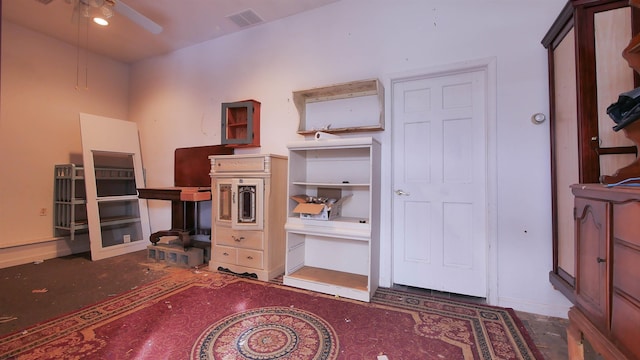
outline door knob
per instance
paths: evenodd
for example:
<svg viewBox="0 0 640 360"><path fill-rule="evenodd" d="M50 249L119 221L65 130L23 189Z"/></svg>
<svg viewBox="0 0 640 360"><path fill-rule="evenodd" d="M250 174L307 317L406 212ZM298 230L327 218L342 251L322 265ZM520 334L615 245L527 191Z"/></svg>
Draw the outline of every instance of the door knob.
<svg viewBox="0 0 640 360"><path fill-rule="evenodd" d="M605 259L598 257L597 258L597 262L600 263L606 262L606 259Z"/></svg>
<svg viewBox="0 0 640 360"><path fill-rule="evenodd" d="M402 190L403 189L397 189L399 190L395 190L395 192L397 195L404 196L408 196L411 194Z"/></svg>

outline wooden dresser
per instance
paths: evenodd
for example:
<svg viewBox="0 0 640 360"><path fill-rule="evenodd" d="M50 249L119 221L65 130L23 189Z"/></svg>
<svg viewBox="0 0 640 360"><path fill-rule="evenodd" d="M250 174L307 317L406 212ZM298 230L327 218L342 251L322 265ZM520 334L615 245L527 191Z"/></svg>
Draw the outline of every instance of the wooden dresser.
<svg viewBox="0 0 640 360"><path fill-rule="evenodd" d="M226 271L256 278L260 280L267 281L284 273L285 265L285 237L284 226L286 215L287 157L270 154L237 154L235 155L214 155L209 157L211 164L212 198L212 254L209 266L211 270Z"/></svg>
<svg viewBox="0 0 640 360"><path fill-rule="evenodd" d="M576 238L576 269L575 304L569 311L568 346L570 359L584 359L583 339L587 340L595 350L607 359L640 359L640 187L617 187L609 188L600 184L576 184L571 186L575 199L574 215Z"/></svg>

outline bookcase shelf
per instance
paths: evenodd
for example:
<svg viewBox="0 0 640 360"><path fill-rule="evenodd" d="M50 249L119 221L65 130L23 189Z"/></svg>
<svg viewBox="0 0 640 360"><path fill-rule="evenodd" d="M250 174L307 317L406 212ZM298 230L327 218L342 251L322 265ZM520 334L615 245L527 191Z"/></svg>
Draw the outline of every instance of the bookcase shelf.
<svg viewBox="0 0 640 360"><path fill-rule="evenodd" d="M361 131L379 131L384 129L384 89L378 78L365 80L355 81L293 92L293 99L300 118L298 134L309 135L319 131L338 133Z"/></svg>
<svg viewBox="0 0 640 360"><path fill-rule="evenodd" d="M342 204L339 216L327 220L305 219L295 212L297 201L289 200L285 227L286 235L286 267L283 284L368 302L378 286L379 240L379 213L380 143L370 137L354 137L315 141L301 141L288 144L289 154L289 180L288 191L289 197L302 194L317 196L322 188L338 189L351 197Z"/></svg>

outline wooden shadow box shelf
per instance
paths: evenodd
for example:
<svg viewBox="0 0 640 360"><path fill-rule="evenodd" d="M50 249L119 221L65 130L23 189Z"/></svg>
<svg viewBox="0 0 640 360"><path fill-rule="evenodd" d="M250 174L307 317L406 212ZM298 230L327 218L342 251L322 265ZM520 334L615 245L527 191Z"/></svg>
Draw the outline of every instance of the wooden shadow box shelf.
<svg viewBox="0 0 640 360"><path fill-rule="evenodd" d="M237 148L246 147L260 147L260 111L261 103L254 100L239 101L241 102L222 103L222 115L221 119L222 133L222 144L228 147L233 147Z"/></svg>

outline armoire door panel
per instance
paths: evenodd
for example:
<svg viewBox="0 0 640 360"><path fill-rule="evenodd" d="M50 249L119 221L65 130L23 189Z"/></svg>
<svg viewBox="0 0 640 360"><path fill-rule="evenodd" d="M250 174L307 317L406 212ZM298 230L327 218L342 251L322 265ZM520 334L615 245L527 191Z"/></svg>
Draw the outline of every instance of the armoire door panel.
<svg viewBox="0 0 640 360"><path fill-rule="evenodd" d="M574 258L575 239L574 232L574 223L572 215L573 203L573 196L570 189L570 185L578 182L579 178L578 157L578 136L576 102L577 97L576 88L575 36L574 31L570 30L556 48L554 52L555 111L553 118L553 162L554 166L557 218L557 266L569 275L574 276L575 263Z"/></svg>

